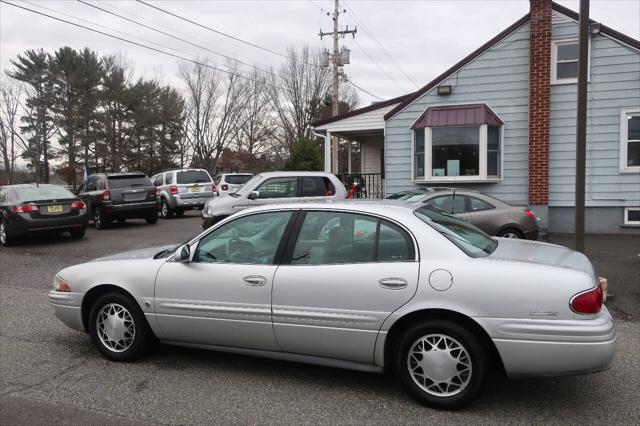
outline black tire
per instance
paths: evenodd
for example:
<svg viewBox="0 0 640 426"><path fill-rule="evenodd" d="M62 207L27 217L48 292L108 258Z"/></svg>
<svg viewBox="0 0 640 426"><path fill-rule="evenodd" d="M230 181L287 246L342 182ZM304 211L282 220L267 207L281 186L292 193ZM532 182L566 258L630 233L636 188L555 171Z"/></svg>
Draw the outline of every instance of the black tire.
<svg viewBox="0 0 640 426"><path fill-rule="evenodd" d="M100 353L107 358L114 361L132 361L144 355L151 347L154 341L154 337L143 313L137 303L129 297L117 292L110 292L99 297L91 308L88 321L89 332L93 342ZM118 344L112 343L116 340L110 340L106 330L98 331L98 317L106 306L105 312L110 312L122 320L124 324L129 325L133 323L133 333L124 334L122 340L118 340ZM104 312L104 318L113 316ZM128 316L122 311L118 310L123 307ZM108 342L111 346L104 343L103 339ZM132 340L127 340L132 336Z"/></svg>
<svg viewBox="0 0 640 426"><path fill-rule="evenodd" d="M117 221L120 225L121 224L126 222L126 218L119 218L118 217Z"/></svg>
<svg viewBox="0 0 640 426"><path fill-rule="evenodd" d="M2 220L0 220L0 243L5 247L9 247L13 245L14 245L15 241L14 237L11 236L8 231L6 226Z"/></svg>
<svg viewBox="0 0 640 426"><path fill-rule="evenodd" d="M162 198L161 203L160 216L164 218L164 219L168 219L172 217L174 212L169 205L166 199Z"/></svg>
<svg viewBox="0 0 640 426"><path fill-rule="evenodd" d="M72 239L80 239L84 237L86 230L86 228L83 228L79 229L73 229L69 231Z"/></svg>
<svg viewBox="0 0 640 426"><path fill-rule="evenodd" d="M181 209L178 209L177 211L176 209L174 213L176 217L182 217L184 215L185 211Z"/></svg>
<svg viewBox="0 0 640 426"><path fill-rule="evenodd" d="M102 230L106 228L108 224L108 220L102 211L101 207L96 207L94 210L94 225L97 230Z"/></svg>
<svg viewBox="0 0 640 426"><path fill-rule="evenodd" d="M154 214L155 215L151 215L145 218L146 223L152 225L157 223L158 221L158 216Z"/></svg>
<svg viewBox="0 0 640 426"><path fill-rule="evenodd" d="M506 228L508 229L501 230L497 235L498 237L509 238L520 239L524 239L525 237L523 233L519 230L515 228Z"/></svg>
<svg viewBox="0 0 640 426"><path fill-rule="evenodd" d="M410 327L400 336L395 349L393 362L396 377L400 380L410 395L423 404L430 407L440 409L453 409L462 407L470 403L477 397L481 390L487 374L488 364L486 351L476 337L466 329L454 323L443 320L425 320ZM438 360L443 358L436 358L436 363L438 370L430 374L438 374L449 375L444 366L452 368L460 374L455 380L461 384L451 388L447 385L442 384L443 388L439 387L438 382L430 379L414 379L409 369L409 352L415 346L420 347L420 338L430 336L428 341L437 343L435 347L429 346L429 354L448 356L443 364ZM415 372L425 374L417 360L422 355L418 354L412 361ZM465 374L465 369L461 361L466 361L470 366ZM457 342L464 350L455 349ZM415 380L423 380L422 387ZM440 336L446 336L445 340L439 340ZM432 393L427 392L423 387L429 388ZM460 357L455 362L454 356ZM451 393L443 395L437 393Z"/></svg>

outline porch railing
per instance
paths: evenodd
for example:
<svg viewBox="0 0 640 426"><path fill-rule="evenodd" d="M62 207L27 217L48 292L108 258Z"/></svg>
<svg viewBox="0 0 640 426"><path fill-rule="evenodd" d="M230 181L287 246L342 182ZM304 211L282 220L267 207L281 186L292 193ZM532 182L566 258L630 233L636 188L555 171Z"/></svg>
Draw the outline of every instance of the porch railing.
<svg viewBox="0 0 640 426"><path fill-rule="evenodd" d="M383 173L358 173L356 174L338 174L336 175L345 186L350 197L351 198L359 198L379 199L384 198L384 194Z"/></svg>

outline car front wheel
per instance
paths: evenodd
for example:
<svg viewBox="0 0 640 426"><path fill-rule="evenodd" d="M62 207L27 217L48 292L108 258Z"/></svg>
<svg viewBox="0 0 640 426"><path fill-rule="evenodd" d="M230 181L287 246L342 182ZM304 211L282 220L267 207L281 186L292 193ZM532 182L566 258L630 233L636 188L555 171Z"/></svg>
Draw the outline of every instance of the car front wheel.
<svg viewBox="0 0 640 426"><path fill-rule="evenodd" d="M94 211L94 225L96 229L101 230L106 228L108 222L105 216L100 207L96 207Z"/></svg>
<svg viewBox="0 0 640 426"><path fill-rule="evenodd" d="M172 217L173 215L173 211L170 207L168 203L165 199L162 199L161 203L161 207L160 214L164 219L168 219Z"/></svg>
<svg viewBox="0 0 640 426"><path fill-rule="evenodd" d="M427 320L419 323L410 328L401 336L396 350L394 362L396 374L407 390L413 397L423 404L434 408L445 409L459 408L468 404L477 397L485 379L487 367L487 354L477 338L466 329L452 322L439 320Z"/></svg>
<svg viewBox="0 0 640 426"><path fill-rule="evenodd" d="M4 222L0 220L0 242L3 246L7 247L12 245L14 241L13 240L13 239L9 234L6 226Z"/></svg>
<svg viewBox="0 0 640 426"><path fill-rule="evenodd" d="M513 228L511 228L500 231L497 236L499 237L508 238L519 239L523 239L525 238L523 233L517 229Z"/></svg>
<svg viewBox="0 0 640 426"><path fill-rule="evenodd" d="M119 293L108 293L98 298L94 304L89 315L89 324L90 334L96 348L107 358L116 361L131 361L145 354L152 343L152 333L140 308L128 297Z"/></svg>

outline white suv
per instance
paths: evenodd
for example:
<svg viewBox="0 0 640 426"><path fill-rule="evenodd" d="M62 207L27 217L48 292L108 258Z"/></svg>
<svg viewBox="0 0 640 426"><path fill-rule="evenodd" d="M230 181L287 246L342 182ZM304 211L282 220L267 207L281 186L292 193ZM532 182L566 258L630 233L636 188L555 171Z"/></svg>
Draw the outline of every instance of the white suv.
<svg viewBox="0 0 640 426"><path fill-rule="evenodd" d="M225 197L218 197L208 200L202 212L202 227L206 229L226 217L245 208L269 204L277 204L287 202L314 201L346 199L347 192L341 181L333 174L322 172L297 172L272 172L262 173L254 176L241 188L236 192L230 193Z"/></svg>
<svg viewBox="0 0 640 426"><path fill-rule="evenodd" d="M217 188L218 194L219 196L223 196L237 191L247 182L253 177L253 174L247 173L223 173L225 174L220 174L214 177L214 182Z"/></svg>

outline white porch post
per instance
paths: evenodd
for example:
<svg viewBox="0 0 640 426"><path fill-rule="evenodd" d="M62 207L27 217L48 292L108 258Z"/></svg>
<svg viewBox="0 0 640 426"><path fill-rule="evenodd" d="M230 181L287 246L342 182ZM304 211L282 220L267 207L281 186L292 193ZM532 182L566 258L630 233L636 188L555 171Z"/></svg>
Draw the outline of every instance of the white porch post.
<svg viewBox="0 0 640 426"><path fill-rule="evenodd" d="M327 130L324 140L324 171L330 173L331 171L331 159L332 161L331 152L331 135L330 131Z"/></svg>
<svg viewBox="0 0 640 426"><path fill-rule="evenodd" d="M351 165L352 159L352 142L351 140L347 140L348 148L348 164L347 173L350 174L352 173L352 163Z"/></svg>

